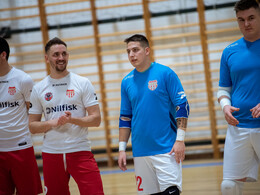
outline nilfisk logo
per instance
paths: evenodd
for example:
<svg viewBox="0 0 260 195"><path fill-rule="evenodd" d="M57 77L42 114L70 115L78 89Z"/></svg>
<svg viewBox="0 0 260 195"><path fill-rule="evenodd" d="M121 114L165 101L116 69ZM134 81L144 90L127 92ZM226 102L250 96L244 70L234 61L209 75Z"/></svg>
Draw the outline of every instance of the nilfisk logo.
<svg viewBox="0 0 260 195"><path fill-rule="evenodd" d="M77 110L77 105L73 104L72 105L64 104L62 105L58 105L54 107L46 107L46 114L48 114L56 112L68 111Z"/></svg>
<svg viewBox="0 0 260 195"><path fill-rule="evenodd" d="M0 102L0 108L14 107L21 106L18 104L20 103L16 101L14 102Z"/></svg>

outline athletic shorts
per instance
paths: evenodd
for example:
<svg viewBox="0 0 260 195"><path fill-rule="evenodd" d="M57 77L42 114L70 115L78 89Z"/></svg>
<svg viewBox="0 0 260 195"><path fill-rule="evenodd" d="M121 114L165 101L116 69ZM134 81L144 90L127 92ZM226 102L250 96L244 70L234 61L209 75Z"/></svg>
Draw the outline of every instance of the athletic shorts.
<svg viewBox="0 0 260 195"><path fill-rule="evenodd" d="M103 187L99 169L93 155L90 151L81 151L79 152L70 153L62 154L58 154L42 153L43 163L43 171L45 187L45 195L56 195L60 194L65 195L70 195L69 188L69 180L71 175L77 184L81 195L103 195Z"/></svg>
<svg viewBox="0 0 260 195"><path fill-rule="evenodd" d="M260 128L241 128L234 126L229 125L226 136L224 151L223 175L223 179L238 179L247 178L247 181L257 181L258 175L258 171L260 155Z"/></svg>
<svg viewBox="0 0 260 195"><path fill-rule="evenodd" d="M182 165L177 163L175 159L174 154L170 155L168 154L161 154L153 156L138 157L134 157L134 163L136 179L137 190L139 195L143 195L156 193L165 191L168 187L173 186L177 186L180 191L182 191Z"/></svg>
<svg viewBox="0 0 260 195"><path fill-rule="evenodd" d="M22 195L36 195L42 193L42 188L40 176L39 172L34 153L33 147L15 151L5 152L0 152L0 195L12 195L16 189L17 194Z"/></svg>

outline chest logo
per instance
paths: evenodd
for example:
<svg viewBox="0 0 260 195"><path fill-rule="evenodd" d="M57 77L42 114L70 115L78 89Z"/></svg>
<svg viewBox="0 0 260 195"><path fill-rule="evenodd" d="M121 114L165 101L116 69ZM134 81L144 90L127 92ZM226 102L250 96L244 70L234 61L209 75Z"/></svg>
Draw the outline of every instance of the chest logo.
<svg viewBox="0 0 260 195"><path fill-rule="evenodd" d="M75 94L75 93L74 89L70 90L68 89L66 92L66 96L69 96L67 97L72 98Z"/></svg>
<svg viewBox="0 0 260 195"><path fill-rule="evenodd" d="M153 91L158 87L158 83L157 80L151 80L153 81L149 81L148 84L148 88L152 91Z"/></svg>
<svg viewBox="0 0 260 195"><path fill-rule="evenodd" d="M16 88L14 87L10 87L8 88L8 92L10 95L14 95L16 92Z"/></svg>
<svg viewBox="0 0 260 195"><path fill-rule="evenodd" d="M50 92L49 92L45 94L45 99L46 101L50 101L53 97L53 94Z"/></svg>

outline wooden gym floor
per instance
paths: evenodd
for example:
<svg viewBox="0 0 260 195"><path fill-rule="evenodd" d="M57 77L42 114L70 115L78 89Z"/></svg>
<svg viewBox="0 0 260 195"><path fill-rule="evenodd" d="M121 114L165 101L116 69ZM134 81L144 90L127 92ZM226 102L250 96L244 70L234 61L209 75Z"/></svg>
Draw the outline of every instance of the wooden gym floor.
<svg viewBox="0 0 260 195"><path fill-rule="evenodd" d="M220 189L220 185L222 180L222 160L186 160L183 164L183 191L180 195L221 195ZM129 165L127 172L122 172L118 167L110 168L100 167L104 190L105 195L136 195L135 177L133 167L133 165ZM244 189L244 195L260 195L260 181L256 182L246 183ZM75 182L71 177L70 184L70 189L71 195L80 195Z"/></svg>

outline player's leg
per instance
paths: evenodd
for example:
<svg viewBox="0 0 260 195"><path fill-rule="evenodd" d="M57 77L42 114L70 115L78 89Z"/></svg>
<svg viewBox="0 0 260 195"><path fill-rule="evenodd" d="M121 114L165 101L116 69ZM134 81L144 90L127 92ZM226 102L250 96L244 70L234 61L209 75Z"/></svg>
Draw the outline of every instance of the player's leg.
<svg viewBox="0 0 260 195"><path fill-rule="evenodd" d="M243 188L244 182L239 181L235 180L223 180L221 184L221 189L222 195L242 195L243 193Z"/></svg>
<svg viewBox="0 0 260 195"><path fill-rule="evenodd" d="M170 155L168 153L166 154L162 154L151 157L152 159L153 166L155 169L158 182L160 187L160 191L164 193L161 194L173 193L173 192L177 194L182 190L182 167L181 163L177 163L175 159L174 154ZM177 190L174 189L179 189Z"/></svg>
<svg viewBox="0 0 260 195"><path fill-rule="evenodd" d="M11 176L10 171L11 169L9 161L7 155L8 157L8 152L0 152L0 186L0 194L12 195L14 193L15 187L14 183Z"/></svg>
<svg viewBox="0 0 260 195"><path fill-rule="evenodd" d="M137 191L139 195L155 194L161 191L160 190L160 189L156 174L155 175L155 170L151 163L150 158L151 157L134 157L134 161L135 173L136 181Z"/></svg>
<svg viewBox="0 0 260 195"><path fill-rule="evenodd" d="M34 195L42 193L42 188L40 176L38 168L36 161L33 147L30 147L30 148L9 152L9 156L11 169L11 173L14 183L16 187L16 193L20 195Z"/></svg>
<svg viewBox="0 0 260 195"><path fill-rule="evenodd" d="M69 182L70 176L67 171L66 168L66 160L65 154L56 154L44 153L43 151L42 155L43 161L43 173L45 186L44 190L46 195L58 195L56 194L70 195L69 188Z"/></svg>
<svg viewBox="0 0 260 195"><path fill-rule="evenodd" d="M224 151L223 174L223 180L221 186L221 190L224 195L228 195L233 193L242 193L243 189L243 184L239 181L254 180L255 176L254 170L256 172L255 159L255 153L251 143L250 134L250 130L245 128L240 128L233 126L229 125L228 128L225 143Z"/></svg>
<svg viewBox="0 0 260 195"><path fill-rule="evenodd" d="M66 156L67 163L67 167L68 171L77 183L81 195L104 195L103 188L100 172L99 169L93 155L90 151L82 151L80 152L68 153Z"/></svg>

